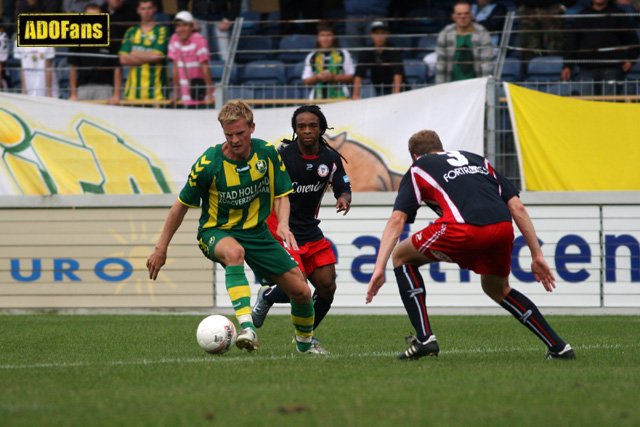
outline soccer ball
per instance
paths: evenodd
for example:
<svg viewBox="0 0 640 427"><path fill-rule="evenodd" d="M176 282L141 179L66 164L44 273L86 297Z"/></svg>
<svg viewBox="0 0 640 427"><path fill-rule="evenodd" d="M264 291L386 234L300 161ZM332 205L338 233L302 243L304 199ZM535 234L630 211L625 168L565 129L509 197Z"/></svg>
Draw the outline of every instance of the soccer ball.
<svg viewBox="0 0 640 427"><path fill-rule="evenodd" d="M226 317L221 315L210 315L202 320L199 324L196 333L197 342L202 349L211 354L221 354L227 352L235 343L237 335L234 323Z"/></svg>

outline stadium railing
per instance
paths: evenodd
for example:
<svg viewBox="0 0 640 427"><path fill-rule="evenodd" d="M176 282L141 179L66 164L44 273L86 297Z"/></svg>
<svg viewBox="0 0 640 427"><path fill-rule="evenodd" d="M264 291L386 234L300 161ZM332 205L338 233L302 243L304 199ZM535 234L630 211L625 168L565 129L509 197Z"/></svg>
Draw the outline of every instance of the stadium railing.
<svg viewBox="0 0 640 427"><path fill-rule="evenodd" d="M529 50L519 44L521 16L517 16L511 7L501 31L493 32L491 36L500 36L494 60L493 80L489 90L494 91L488 98L487 130L485 147L490 158L508 177L519 183L518 169L512 129L502 86L503 81L513 83L552 94L588 100L619 102L640 102L640 58L624 80L609 82L580 81L574 77L579 74L580 61L569 61L563 56L565 52L537 48L528 64L523 66L522 55ZM309 99L310 86L305 86L301 79L304 56L310 52L310 40L316 36L299 36L297 42L292 42L290 36L277 32L283 22L249 21L242 16L236 19L229 38L228 59L224 61L212 42L210 70L216 87L215 102L208 102L191 108L213 108L221 106L228 99L241 98L257 108L343 101L346 98L328 99ZM439 31L450 22L448 15L439 14L432 16L412 16L387 20L395 31L388 37L398 51L402 52L404 70L408 81L403 90L411 90L434 85L433 69L423 62L427 54L434 54ZM182 102L171 102L172 83L163 89L167 100L121 100L121 105L167 108L182 108ZM55 61L58 74L61 98L69 98L68 70L68 50L59 50ZM20 64L10 53L10 57L5 65L14 83L9 92L20 93ZM576 72L572 81L560 80L560 69L565 62L571 64ZM559 15L565 22L563 33L570 31L569 21L580 19L576 14ZM376 96L371 84L366 78L362 97ZM594 95L597 86L610 88L607 95ZM349 37L339 32L336 36L340 45L349 41ZM640 13L626 15L635 20L636 26L630 30L639 31L637 23L640 19ZM343 28L346 20L339 17L334 23L336 28ZM355 56L367 46L347 49ZM260 28L269 28L268 32L261 33ZM599 28L593 30L605 31L614 29ZM107 100L90 102L106 104ZM293 21L294 24L308 21Z"/></svg>

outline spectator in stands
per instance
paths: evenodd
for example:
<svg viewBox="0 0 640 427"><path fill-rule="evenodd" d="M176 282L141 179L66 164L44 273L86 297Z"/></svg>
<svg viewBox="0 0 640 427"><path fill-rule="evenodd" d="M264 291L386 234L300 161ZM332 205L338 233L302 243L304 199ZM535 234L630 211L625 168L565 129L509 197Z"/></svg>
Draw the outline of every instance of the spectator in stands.
<svg viewBox="0 0 640 427"><path fill-rule="evenodd" d="M370 41L366 36L371 22L387 18L389 16L390 0L344 0L344 7L346 19L345 28L346 37L341 45L349 49L365 47ZM359 52L356 52L356 57L359 57Z"/></svg>
<svg viewBox="0 0 640 427"><path fill-rule="evenodd" d="M124 35L127 29L139 19L136 10L126 0L106 0L102 7L102 12L110 14L110 37L109 54L117 57L119 52ZM110 102L118 102L121 96L122 68L118 60L116 62L114 72L114 94Z"/></svg>
<svg viewBox="0 0 640 427"><path fill-rule="evenodd" d="M154 0L139 0L137 11L141 20L140 24L130 27L125 34L119 53L121 65L130 67L129 73L126 83L124 96L126 100L165 100L163 90L166 85L166 76L165 57L169 38L168 29L164 26L158 24L153 20L157 9Z"/></svg>
<svg viewBox="0 0 640 427"><path fill-rule="evenodd" d="M9 38L6 32L5 32L3 24L0 21L0 91L7 91L10 87L10 80L9 75L6 69L5 64L8 59L9 55Z"/></svg>
<svg viewBox="0 0 640 427"><path fill-rule="evenodd" d="M399 93L402 88L404 77L403 60L401 52L393 49L394 46L388 42L389 28L385 21L374 21L371 25L370 30L370 34L373 44L373 48L362 52L359 59L354 80L353 93L353 99L360 99L363 81L370 73L370 78L375 88L376 96L385 95L393 93Z"/></svg>
<svg viewBox="0 0 640 427"><path fill-rule="evenodd" d="M616 0L614 4L626 13L631 14L637 14L634 16L630 16L630 18L637 28L640 26L640 16L636 15L640 12L640 0Z"/></svg>
<svg viewBox="0 0 640 427"><path fill-rule="evenodd" d="M69 51L68 61L70 68L69 72L70 100L108 100L110 104L118 104L120 97L121 75L115 71L119 66L118 59L110 57L110 49L106 47L71 47ZM102 13L99 5L90 3L84 8L83 13Z"/></svg>
<svg viewBox="0 0 640 427"><path fill-rule="evenodd" d="M17 0L16 9L16 14L27 13L56 13L61 11L61 0Z"/></svg>
<svg viewBox="0 0 640 427"><path fill-rule="evenodd" d="M348 85L354 80L355 67L351 55L347 50L338 48L333 27L327 23L321 22L317 28L317 49L306 56L302 79L306 85L314 86L309 95L309 99L321 99L349 97Z"/></svg>
<svg viewBox="0 0 640 427"><path fill-rule="evenodd" d="M194 30L195 21L193 15L187 11L179 11L174 18L175 32L170 38L168 52L168 57L173 63L172 71L173 93L173 101L181 100L184 106L191 107L208 103L214 100L214 87L212 83L209 65L210 53L208 42L204 36Z"/></svg>
<svg viewBox="0 0 640 427"><path fill-rule="evenodd" d="M139 18L135 8L130 6L125 0L106 0L102 7L102 12L110 14L110 40L113 53L118 54L122 40L127 29L136 22Z"/></svg>
<svg viewBox="0 0 640 427"><path fill-rule="evenodd" d="M17 28L17 20L18 15L25 13L57 13L61 11L62 4L62 0L15 0L15 8L14 6L15 15L10 17L11 21L16 24L16 25L12 25L11 33L15 33ZM0 0L1 4L3 0Z"/></svg>
<svg viewBox="0 0 640 427"><path fill-rule="evenodd" d="M324 0L279 0L279 4L280 18L282 22L281 29L283 34L292 34L296 33L313 34L316 26L313 20L322 20L324 11ZM300 19L310 21L304 23L301 27L289 21Z"/></svg>
<svg viewBox="0 0 640 427"><path fill-rule="evenodd" d="M603 87L596 85L594 94L601 95L614 95L617 86L606 82L624 80L626 74L632 67L634 62L640 53L638 36L631 20L625 16L611 16L624 12L608 0L592 0L592 4L584 8L574 20L572 30L567 33L564 58L566 62L561 73L561 80L570 80L572 75L572 62L577 61L580 69L579 80L584 81L604 82ZM591 96L594 92L588 87L583 93Z"/></svg>
<svg viewBox="0 0 640 427"><path fill-rule="evenodd" d="M62 12L71 13L81 13L85 12L87 5L97 5L99 8L103 6L106 0L63 0L62 5Z"/></svg>
<svg viewBox="0 0 640 427"><path fill-rule="evenodd" d="M487 76L491 74L493 67L492 59L494 51L489 32L481 25L473 22L473 17L471 11L471 4L467 1L457 1L454 5L452 17L454 23L447 26L439 33L436 50L437 59L436 68L436 84Z"/></svg>
<svg viewBox="0 0 640 427"><path fill-rule="evenodd" d="M528 61L533 57L537 55L560 55L563 48L563 22L561 16L565 10L564 3L556 0L519 0L517 13L520 18L520 46L523 50L521 54L523 73L526 73ZM575 3L575 0L565 2L567 5Z"/></svg>
<svg viewBox="0 0 640 427"><path fill-rule="evenodd" d="M220 58L225 61L228 61L229 35L233 22L240 14L242 6L242 0L191 0L191 12L198 22L200 33L207 38L212 51L217 52ZM178 0L178 10L189 10L188 5L190 0Z"/></svg>
<svg viewBox="0 0 640 427"><path fill-rule="evenodd" d="M506 7L494 0L477 0L476 4L472 4L472 13L475 22L483 26L491 35L491 39L494 46L498 46L501 33L503 29L507 11Z"/></svg>
<svg viewBox="0 0 640 427"><path fill-rule="evenodd" d="M58 81L54 66L55 49L51 47L36 47L26 46L18 47L16 42L13 53L14 58L21 60L21 69L20 74L21 80L22 94L33 96L44 96L58 98L59 96Z"/></svg>

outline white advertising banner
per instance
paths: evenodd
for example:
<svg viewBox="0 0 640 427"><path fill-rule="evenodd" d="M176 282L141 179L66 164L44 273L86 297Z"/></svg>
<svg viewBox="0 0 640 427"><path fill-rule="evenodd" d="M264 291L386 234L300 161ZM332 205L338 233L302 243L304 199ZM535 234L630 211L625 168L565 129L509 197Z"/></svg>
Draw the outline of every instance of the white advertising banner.
<svg viewBox="0 0 640 427"><path fill-rule="evenodd" d="M111 207L44 207L0 208L0 308L143 308L230 307L222 269L217 267L214 287L214 265L201 254L196 241L198 210L190 210L182 226L172 240L167 262L156 281L148 279L146 260L158 239L172 196L160 197L166 199L167 207L157 203L154 207L130 206L119 202ZM557 279L557 289L549 294L531 277L529 252L521 236L516 235L512 257L510 283L542 307L640 307L640 205L599 205L595 204L556 205L545 203L527 203L546 257ZM372 272L383 228L391 211L392 193L355 193L353 209L345 216L336 213L332 205L324 204L320 212L323 230L334 246L337 256L337 278L336 307L365 307L364 298L368 281ZM420 269L426 282L428 307L495 307L494 303L482 293L478 276L447 262L425 266ZM402 307L391 265L387 267L387 283L369 307L374 314L380 307ZM405 229L403 237L424 227L435 216L428 208L422 208L414 225ZM247 270L247 278L253 282L254 274ZM254 297L260 286L252 285ZM111 197L92 196L97 200Z"/></svg>
<svg viewBox="0 0 640 427"><path fill-rule="evenodd" d="M178 110L97 105L47 98L0 94L0 195L164 194L180 192L193 163L208 146L224 142L224 136L218 122L216 110ZM388 191L396 189L400 177L411 164L406 142L412 134L423 129L433 129L439 133L447 149L483 152L484 109L487 78L452 83L386 96L356 101L346 101L321 106L330 127L326 134L330 143L348 159L347 170L356 191ZM254 109L256 128L254 136L275 143L291 136L292 108Z"/></svg>
<svg viewBox="0 0 640 427"><path fill-rule="evenodd" d="M599 206L577 206L529 206L528 210L534 222L543 252L556 277L556 288L553 293L546 292L541 284L536 282L531 271L531 258L523 237L516 231L511 267L510 284L527 295L542 307L640 307L640 211L638 206L606 206L601 214ZM358 207L358 194L354 198L354 206L347 216L337 215L331 207L324 206L319 217L323 220L321 226L327 238L332 242L337 253L337 289L334 307L363 307L368 281L372 273L382 233L392 207ZM426 284L428 307L496 307L495 303L482 293L479 275L449 263L433 263L420 268ZM369 307L402 307L390 261L386 273L387 281ZM407 227L401 238L418 231L436 217L427 207L419 210L415 224ZM219 306L230 307L230 300L226 293L223 270L217 266L216 302ZM247 278L253 279L254 275L247 269ZM253 290L255 295L258 288L257 284Z"/></svg>

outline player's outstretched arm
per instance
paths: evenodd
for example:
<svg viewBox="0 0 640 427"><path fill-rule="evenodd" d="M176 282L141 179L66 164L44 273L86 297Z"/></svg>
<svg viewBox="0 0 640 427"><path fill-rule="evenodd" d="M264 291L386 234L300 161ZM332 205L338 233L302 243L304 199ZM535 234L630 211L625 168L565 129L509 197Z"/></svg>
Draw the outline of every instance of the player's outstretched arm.
<svg viewBox="0 0 640 427"><path fill-rule="evenodd" d="M173 236L180 226L188 209L188 207L177 201L171 207L166 219L159 239L151 255L148 257L146 265L149 272L149 279L156 280L158 273L166 261L168 246Z"/></svg>
<svg viewBox="0 0 640 427"><path fill-rule="evenodd" d="M393 250L396 245L401 234L408 216L402 211L394 210L386 225L382 236L374 270L368 286L365 302L369 304L385 282L385 274L386 266Z"/></svg>
<svg viewBox="0 0 640 427"><path fill-rule="evenodd" d="M537 281L542 283L544 287L548 292L552 292L555 287L555 278L543 255L533 224L527 211L519 197L515 196L510 199L507 204L509 209L516 224L525 239L531 253L532 259L532 271Z"/></svg>
<svg viewBox="0 0 640 427"><path fill-rule="evenodd" d="M294 234L290 230L289 226L290 206L290 202L288 196L274 198L274 209L278 222L277 231L276 229L277 234L282 240L285 247L289 247L295 250L299 250Z"/></svg>

